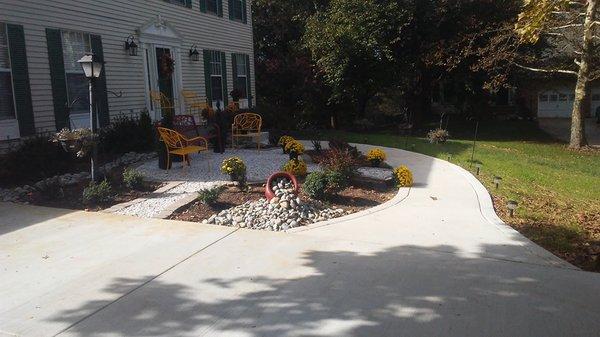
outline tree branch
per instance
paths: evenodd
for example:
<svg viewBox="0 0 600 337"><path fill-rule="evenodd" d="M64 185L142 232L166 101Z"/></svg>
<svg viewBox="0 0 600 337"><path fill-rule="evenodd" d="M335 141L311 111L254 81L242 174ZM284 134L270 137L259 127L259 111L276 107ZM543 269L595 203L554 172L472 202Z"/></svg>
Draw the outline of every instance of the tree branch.
<svg viewBox="0 0 600 337"><path fill-rule="evenodd" d="M529 67L521 65L517 63L515 63L515 67L516 66L523 69L535 72L553 74L566 74L573 75L577 76L579 74L577 72L569 70L554 69L546 69Z"/></svg>
<svg viewBox="0 0 600 337"><path fill-rule="evenodd" d="M570 28L579 27L583 27L583 24L577 23L579 24L569 24L561 26L554 27L550 27L547 29L553 30L557 30Z"/></svg>

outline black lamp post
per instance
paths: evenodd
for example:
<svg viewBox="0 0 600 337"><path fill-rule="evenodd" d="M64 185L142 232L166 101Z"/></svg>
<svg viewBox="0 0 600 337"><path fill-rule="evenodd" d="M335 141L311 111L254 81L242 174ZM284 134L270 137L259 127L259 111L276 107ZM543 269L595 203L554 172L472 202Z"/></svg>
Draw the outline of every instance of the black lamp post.
<svg viewBox="0 0 600 337"><path fill-rule="evenodd" d="M97 147L96 143L97 123L96 106L93 102L93 87L97 78L99 78L103 67L103 62L97 59L95 55L91 53L87 53L77 62L81 65L89 84L89 94L90 124L90 128L92 136L91 174L92 181L96 182Z"/></svg>

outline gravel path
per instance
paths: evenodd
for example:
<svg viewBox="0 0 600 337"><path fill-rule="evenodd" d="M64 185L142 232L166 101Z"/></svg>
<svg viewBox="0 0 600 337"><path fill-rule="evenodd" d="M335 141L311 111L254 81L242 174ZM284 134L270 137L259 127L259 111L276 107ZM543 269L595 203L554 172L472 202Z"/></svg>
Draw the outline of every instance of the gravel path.
<svg viewBox="0 0 600 337"><path fill-rule="evenodd" d="M282 154L281 149L269 149L260 151L254 150L229 150L222 154L208 152L192 155L190 167L182 168L182 163L174 163L173 168L169 171L158 169L157 158L141 165L136 169L145 176L148 180L164 182L183 181L185 182L165 192L124 208L115 213L119 214L137 216L145 218L155 217L175 203L190 195L198 192L199 190L227 184L229 177L220 172L220 167L223 160L235 156L240 157L247 165L247 177L250 182L264 182L273 173L280 171L282 166L289 160L288 155ZM310 171L318 170L318 166L314 164L308 164Z"/></svg>
<svg viewBox="0 0 600 337"><path fill-rule="evenodd" d="M386 178L390 177L393 171L392 170L387 168L366 167L362 167L358 169L359 174L366 177L375 179L380 180L385 180Z"/></svg>

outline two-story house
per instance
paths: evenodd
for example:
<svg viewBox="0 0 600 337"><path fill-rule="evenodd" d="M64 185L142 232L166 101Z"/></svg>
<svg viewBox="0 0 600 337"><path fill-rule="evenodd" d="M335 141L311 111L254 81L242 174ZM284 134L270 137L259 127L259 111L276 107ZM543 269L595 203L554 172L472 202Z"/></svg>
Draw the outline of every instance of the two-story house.
<svg viewBox="0 0 600 337"><path fill-rule="evenodd" d="M89 102L87 82L81 67L77 62L84 54L92 52L105 63L95 91L100 125L105 127L119 113L136 113L147 107L153 118L161 118L156 105L152 102L150 92L160 91L173 103L176 113L186 112L186 104L181 94L183 90L194 92L203 100L222 107L231 100L230 93L234 88L241 96L240 104L244 107L252 107L255 93L251 0L4 0L0 0L0 141L22 138L40 132L57 130L67 126L81 127L89 125ZM121 98L110 93L122 93Z"/></svg>

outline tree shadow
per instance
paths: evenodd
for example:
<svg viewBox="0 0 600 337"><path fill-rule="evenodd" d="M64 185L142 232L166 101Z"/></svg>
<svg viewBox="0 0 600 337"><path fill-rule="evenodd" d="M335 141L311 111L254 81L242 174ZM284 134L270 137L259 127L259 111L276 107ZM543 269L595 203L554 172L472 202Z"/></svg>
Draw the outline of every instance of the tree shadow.
<svg viewBox="0 0 600 337"><path fill-rule="evenodd" d="M412 246L400 246L380 251L351 252L313 250L298 254L300 263L284 277L268 277L264 267L233 267L225 273L232 277L206 277L198 268L199 259L180 266L179 276L186 275L184 283L173 280L177 275L164 274L134 291L130 290L149 279L116 278L103 292L119 296L131 292L101 311L95 312L108 303L104 301L90 301L77 308L60 312L52 320L71 326L67 333L76 336L116 335L121 336L197 336L201 335L250 336L395 336L566 335L593 336L600 327L599 321L600 279L593 274L479 258L463 258L453 246L439 246L428 249ZM501 255L514 248L509 246L493 246L486 249Z"/></svg>

